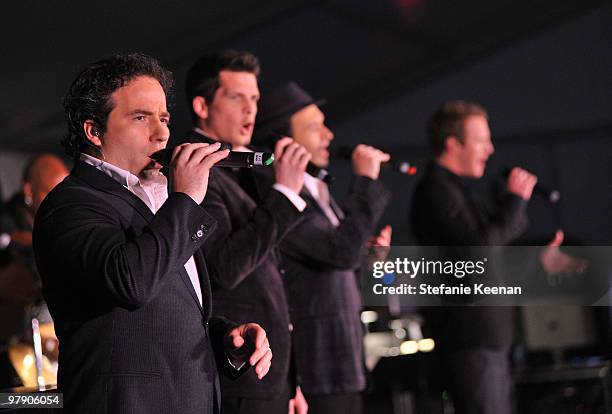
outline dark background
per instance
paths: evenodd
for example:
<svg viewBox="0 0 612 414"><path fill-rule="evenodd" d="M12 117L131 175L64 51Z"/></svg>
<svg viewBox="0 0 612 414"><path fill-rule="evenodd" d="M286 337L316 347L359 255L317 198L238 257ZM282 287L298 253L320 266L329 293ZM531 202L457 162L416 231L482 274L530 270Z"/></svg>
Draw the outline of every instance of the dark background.
<svg viewBox="0 0 612 414"><path fill-rule="evenodd" d="M23 162L29 154L42 151L62 152L58 143L65 130L60 100L80 67L111 53L139 51L155 56L176 73L177 87L171 128L174 136L184 135L190 124L183 91L185 69L204 51L225 48L248 49L259 56L262 64L261 90L293 78L314 96L328 99L323 109L336 136L335 145L365 142L383 147L396 157L422 163L428 156L424 125L427 117L444 99L463 98L480 101L489 111L496 149L483 184L486 189L504 166L521 165L535 172L543 183L562 190L562 204L553 207L535 198L530 205L531 227L524 240L533 243L551 238L555 228L563 227L570 242L585 244L610 244L612 221L612 5L609 1L579 0L494 1L476 0L456 2L437 0L238 1L210 2L189 0L179 2L143 1L118 2L28 1L4 3L1 33L0 188L4 200L17 188ZM394 226L394 244L409 244L413 241L408 222L408 208L415 179L387 174L383 178L392 187L395 197L383 220ZM339 177L332 190L342 198L350 177L349 163L337 161L331 170Z"/></svg>

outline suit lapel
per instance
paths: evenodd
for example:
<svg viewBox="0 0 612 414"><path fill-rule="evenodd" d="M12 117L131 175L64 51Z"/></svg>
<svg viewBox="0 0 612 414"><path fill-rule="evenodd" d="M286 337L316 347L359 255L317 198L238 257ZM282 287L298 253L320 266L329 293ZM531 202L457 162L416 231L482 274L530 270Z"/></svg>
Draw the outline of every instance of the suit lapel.
<svg viewBox="0 0 612 414"><path fill-rule="evenodd" d="M73 174L78 178L84 181L91 186L108 194L118 197L132 206L147 222L151 221L154 215L146 204L126 188L110 177L101 171L90 165L79 161L74 167Z"/></svg>
<svg viewBox="0 0 612 414"><path fill-rule="evenodd" d="M200 312L204 314L203 308L200 304L196 293L194 287L184 266L183 265L179 271L182 280L188 290ZM198 275L200 278L200 287L202 291L202 303L205 307L207 298L205 296L205 287L202 283L202 279L200 273L199 266L196 265L196 268L198 268ZM194 260L196 255L194 253Z"/></svg>
<svg viewBox="0 0 612 414"><path fill-rule="evenodd" d="M336 215L340 222L344 219L344 213L341 208L336 202L333 196L330 193L330 197L329 199L331 208Z"/></svg>
<svg viewBox="0 0 612 414"><path fill-rule="evenodd" d="M131 205L144 219L148 224L153 219L154 215L147 205L135 195L116 181L101 171L90 165L79 161L76 164L73 171L74 176L101 191L119 198ZM203 310L185 267L181 266L179 273L188 290L193 298L197 307L203 312ZM205 287L210 292L210 286L206 287L201 280L202 296L203 305L205 303ZM196 267L201 268L201 266L196 263ZM205 283L209 283L207 277Z"/></svg>
<svg viewBox="0 0 612 414"><path fill-rule="evenodd" d="M212 313L212 303L211 292L212 292L204 257L200 249L194 254L194 258L198 272L202 294L202 306L201 308L203 312L205 317L209 317Z"/></svg>
<svg viewBox="0 0 612 414"><path fill-rule="evenodd" d="M300 194L300 196L306 200L309 205L313 206L313 208L317 209L320 214L326 217L326 220L331 223L325 212L317 201L307 188L304 186ZM337 204L334 199L330 193L330 206L332 210L338 219L342 221L344 217L344 214L342 210Z"/></svg>

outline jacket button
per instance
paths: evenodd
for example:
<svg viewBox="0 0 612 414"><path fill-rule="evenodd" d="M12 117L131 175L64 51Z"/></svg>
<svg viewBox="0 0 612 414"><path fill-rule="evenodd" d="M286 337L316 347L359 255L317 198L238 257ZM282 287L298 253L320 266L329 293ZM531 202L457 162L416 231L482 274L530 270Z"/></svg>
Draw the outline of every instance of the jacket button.
<svg viewBox="0 0 612 414"><path fill-rule="evenodd" d="M202 230L198 230L196 233L197 237L200 238L202 237L204 233L203 232Z"/></svg>
<svg viewBox="0 0 612 414"><path fill-rule="evenodd" d="M285 273L285 269L283 268L282 267L279 271L281 275L284 275Z"/></svg>
<svg viewBox="0 0 612 414"><path fill-rule="evenodd" d="M288 327L289 332L292 332L294 328L292 323L290 323L289 322Z"/></svg>

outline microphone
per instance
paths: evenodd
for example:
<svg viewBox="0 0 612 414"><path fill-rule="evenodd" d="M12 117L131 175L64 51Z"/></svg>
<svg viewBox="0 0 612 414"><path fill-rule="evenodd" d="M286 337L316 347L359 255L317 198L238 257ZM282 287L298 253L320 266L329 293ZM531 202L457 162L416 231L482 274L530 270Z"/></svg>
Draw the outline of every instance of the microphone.
<svg viewBox="0 0 612 414"><path fill-rule="evenodd" d="M393 156L389 161L381 163L381 167L397 173L404 174L411 176L417 174L417 167L413 164L407 161L398 160L394 160ZM334 152L334 156L338 158L350 160L354 149L354 147L348 146L341 146Z"/></svg>
<svg viewBox="0 0 612 414"><path fill-rule="evenodd" d="M214 165L216 167L250 168L254 166L271 166L274 161L274 154L267 152L248 152L230 151L228 156L224 159L221 160ZM149 157L165 167L169 166L173 151L173 148L167 148L156 152Z"/></svg>
<svg viewBox="0 0 612 414"><path fill-rule="evenodd" d="M544 186L537 182L533 190L533 192L537 194L553 204L555 204L560 201L561 195L559 191L555 189L552 190ZM502 172L502 176L507 179L512 169L513 168L505 168Z"/></svg>
<svg viewBox="0 0 612 414"><path fill-rule="evenodd" d="M323 168L317 166L311 162L308 162L306 169L306 173L325 182L327 184L331 184L335 179L335 177L329 173L327 169Z"/></svg>

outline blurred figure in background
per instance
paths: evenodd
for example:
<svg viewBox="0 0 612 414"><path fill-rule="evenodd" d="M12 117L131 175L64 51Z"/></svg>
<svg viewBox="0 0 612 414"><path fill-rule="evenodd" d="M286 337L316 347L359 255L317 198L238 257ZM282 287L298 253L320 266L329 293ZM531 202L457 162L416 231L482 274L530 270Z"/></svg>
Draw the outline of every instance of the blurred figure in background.
<svg viewBox="0 0 612 414"><path fill-rule="evenodd" d="M469 191L465 179L482 179L488 159L494 152L486 111L479 104L463 101L450 101L442 105L429 120L428 134L434 157L412 197L412 225L419 244L438 246L466 246L463 252L469 256L469 246L501 246L510 244L525 230L527 223L526 206L537 180L535 176L520 168L513 168L507 179L505 199L495 210L490 210L478 196ZM443 359L449 387L457 414L511 414L508 353L514 338L514 307L485 307L449 306L430 310L429 315Z"/></svg>
<svg viewBox="0 0 612 414"><path fill-rule="evenodd" d="M59 157L51 154L42 154L32 158L25 167L23 176L22 191L14 195L10 201L0 209L0 316L0 345L3 360L0 364L0 388L17 385L14 380L12 370L5 359L10 345L19 342L32 344L31 318L36 318L45 327L43 341L49 344L43 348L53 359L57 360L57 341L52 332L52 321L42 297L40 282L34 261L32 246L32 230L34 217L38 208L48 193L68 175L68 170ZM50 331L52 335L46 335Z"/></svg>
<svg viewBox="0 0 612 414"><path fill-rule="evenodd" d="M328 186L323 180L304 173L304 186L300 195L306 202L310 211L309 219L301 222L290 231L280 244L285 271L284 279L289 297L293 330L296 368L300 386L308 404L310 413L360 413L362 409L361 394L366 384L363 349L363 328L360 318L362 304L355 270L360 266L363 249L370 239L390 197L390 191L378 180L381 163L389 160L389 155L371 146L358 145L352 153L354 179L345 203L341 207L331 195ZM319 106L322 101L316 101L296 83L291 82L278 87L262 97L256 125L255 143L270 146L282 136L290 136L309 151L312 164L322 168L328 167L330 159L329 145L335 136L325 124L325 116ZM391 229L388 225L373 239L372 244L390 245Z"/></svg>

